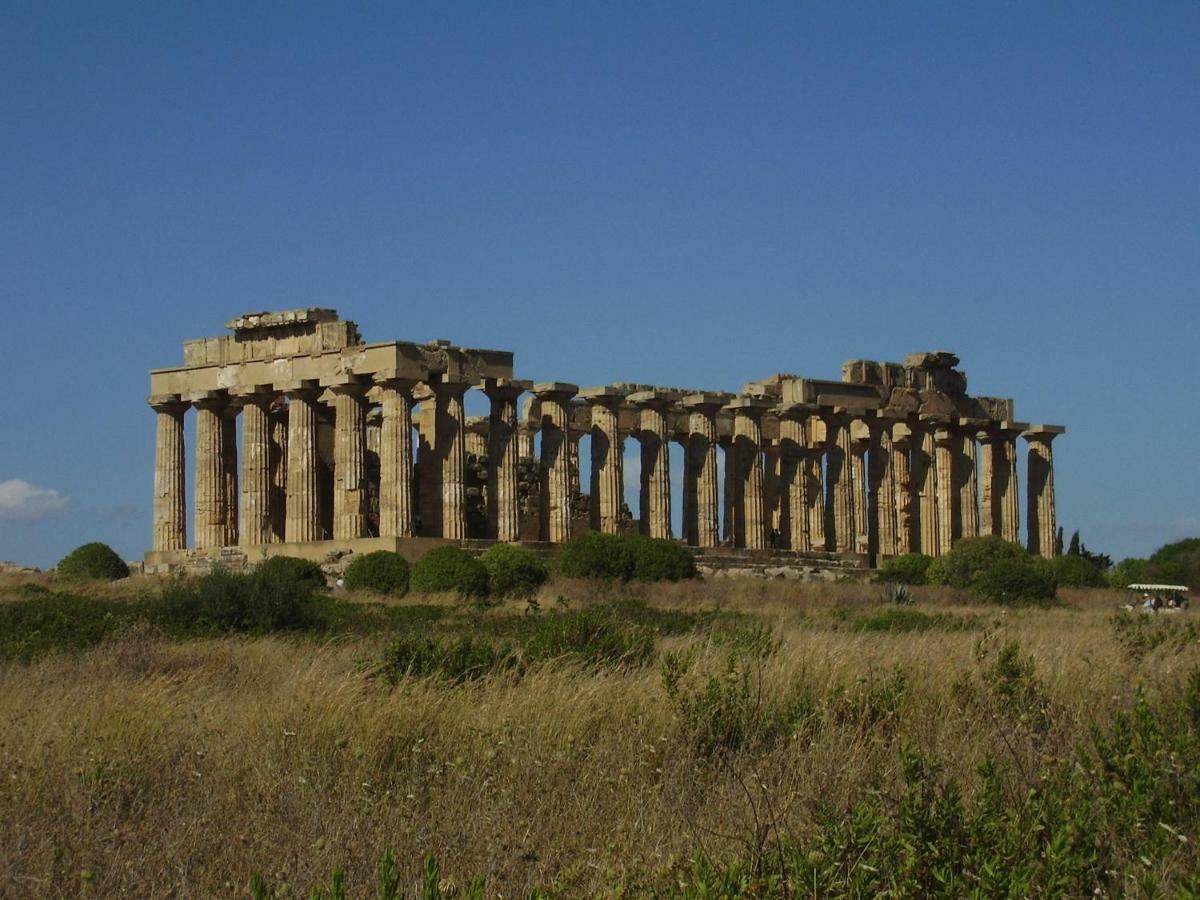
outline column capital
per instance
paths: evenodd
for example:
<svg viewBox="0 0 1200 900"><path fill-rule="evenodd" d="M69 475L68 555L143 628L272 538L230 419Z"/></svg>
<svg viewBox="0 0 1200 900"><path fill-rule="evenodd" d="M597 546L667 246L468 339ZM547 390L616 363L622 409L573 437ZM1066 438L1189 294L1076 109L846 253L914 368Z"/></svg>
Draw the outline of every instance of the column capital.
<svg viewBox="0 0 1200 900"><path fill-rule="evenodd" d="M403 392L411 392L416 385L420 383L420 379L405 374L394 368L386 368L373 373L371 379L376 386Z"/></svg>
<svg viewBox="0 0 1200 900"><path fill-rule="evenodd" d="M230 398L225 391L203 391L187 395L186 400L191 405L198 409L217 411L222 411L229 403Z"/></svg>
<svg viewBox="0 0 1200 900"><path fill-rule="evenodd" d="M743 416L758 421L770 409L775 406L775 402L768 398L747 396L737 396L723 407L735 416Z"/></svg>
<svg viewBox="0 0 1200 900"><path fill-rule="evenodd" d="M531 391L538 399L543 400L562 403L568 401L579 393L578 385L562 382L542 382L531 385Z"/></svg>
<svg viewBox="0 0 1200 900"><path fill-rule="evenodd" d="M147 402L156 412L176 414L185 411L191 405L178 394L163 394L159 395L152 395L147 398Z"/></svg>
<svg viewBox="0 0 1200 900"><path fill-rule="evenodd" d="M270 384L260 384L258 385L248 385L231 391L231 402L241 406L251 404L266 408L279 396Z"/></svg>
<svg viewBox="0 0 1200 900"><path fill-rule="evenodd" d="M664 411L678 400L679 395L673 392L654 389L632 392L627 399L630 404L640 408L646 408Z"/></svg>
<svg viewBox="0 0 1200 900"><path fill-rule="evenodd" d="M736 398L735 395L727 392L697 392L684 395L679 399L679 403L685 410L713 414Z"/></svg>
<svg viewBox="0 0 1200 900"><path fill-rule="evenodd" d="M1030 424L1021 432L1021 436L1030 442L1036 442L1048 444L1059 435L1064 434L1066 430L1065 426L1044 424Z"/></svg>
<svg viewBox="0 0 1200 900"><path fill-rule="evenodd" d="M533 385L533 381L507 378L485 378L480 386L483 392L491 399L515 401L520 395L530 390Z"/></svg>

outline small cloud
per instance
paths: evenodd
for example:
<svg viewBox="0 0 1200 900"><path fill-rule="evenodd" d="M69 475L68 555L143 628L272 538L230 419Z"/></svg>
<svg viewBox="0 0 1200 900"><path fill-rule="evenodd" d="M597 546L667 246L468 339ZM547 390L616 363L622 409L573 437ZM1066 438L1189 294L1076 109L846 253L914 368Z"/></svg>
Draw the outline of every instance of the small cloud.
<svg viewBox="0 0 1200 900"><path fill-rule="evenodd" d="M34 522L59 516L64 512L68 503L68 498L62 495L56 489L42 488L19 479L0 482L0 522Z"/></svg>

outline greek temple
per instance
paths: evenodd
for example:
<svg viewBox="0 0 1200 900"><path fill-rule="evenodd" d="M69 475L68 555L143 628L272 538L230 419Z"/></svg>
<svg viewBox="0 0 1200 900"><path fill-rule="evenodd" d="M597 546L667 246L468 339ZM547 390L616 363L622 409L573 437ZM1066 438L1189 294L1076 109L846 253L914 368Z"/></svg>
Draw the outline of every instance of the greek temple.
<svg viewBox="0 0 1200 900"><path fill-rule="evenodd" d="M838 560L862 567L904 553L943 554L960 538L990 534L1021 541L1018 438L1025 440L1025 545L1036 554L1055 555L1056 532L1052 442L1063 426L1017 422L1012 399L970 396L957 356L944 352L911 353L902 364L859 360L845 363L839 381L778 374L746 383L739 393L625 383L593 387L517 379L512 352L460 347L446 341L365 343L356 326L328 308L245 314L226 324L230 334L184 342L183 366L152 370L150 404L156 413L153 548L146 556L147 571L167 571L205 560L285 554L321 559L333 551L395 550L413 559L433 543L505 541L556 544L589 531L638 531L652 537L682 540L713 561L733 555L820 564ZM625 444L631 437L641 452L637 511L626 505ZM195 410L191 541L189 546L185 420ZM672 513L671 452L682 461L681 516ZM474 389L487 398L489 416L468 418L464 398ZM580 452L585 437L590 461L588 491L581 484Z"/></svg>

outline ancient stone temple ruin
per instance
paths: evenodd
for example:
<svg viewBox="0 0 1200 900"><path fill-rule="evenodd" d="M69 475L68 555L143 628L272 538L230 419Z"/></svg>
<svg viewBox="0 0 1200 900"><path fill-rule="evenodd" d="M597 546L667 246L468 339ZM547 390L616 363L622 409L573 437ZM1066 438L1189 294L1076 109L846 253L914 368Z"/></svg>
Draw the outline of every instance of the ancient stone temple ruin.
<svg viewBox="0 0 1200 900"><path fill-rule="evenodd" d="M857 360L845 363L840 382L780 374L747 383L738 393L626 383L584 388L563 382L516 379L512 352L458 347L446 341L365 343L354 324L325 308L246 314L226 324L232 334L184 342L184 365L152 371L150 404L157 414L153 548L145 559L151 572L237 555L252 561L278 553L322 559L332 554L391 548L412 558L438 542L527 541L553 545L590 530L613 533L628 530L684 541L714 566L731 559L765 558L804 565L864 565L913 551L938 556L963 537L994 534L1019 541L1018 436L1027 442L1025 543L1033 551L1051 557L1056 537L1052 442L1065 428L1016 422L1012 399L970 396L956 356L942 352L911 354L900 364ZM638 510L625 505L624 448L627 437L638 441L641 463ZM195 410L192 546L187 530L185 416ZM682 534L673 534L671 452L682 459ZM487 396L489 416L466 417L463 397L472 389ZM586 438L591 476L585 492L580 479L580 445Z"/></svg>

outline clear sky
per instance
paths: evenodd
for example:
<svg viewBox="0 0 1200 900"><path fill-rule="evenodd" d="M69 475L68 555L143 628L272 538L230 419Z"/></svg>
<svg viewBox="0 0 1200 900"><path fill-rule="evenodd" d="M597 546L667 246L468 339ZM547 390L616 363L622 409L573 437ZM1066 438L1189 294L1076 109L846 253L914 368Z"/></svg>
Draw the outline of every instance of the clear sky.
<svg viewBox="0 0 1200 900"><path fill-rule="evenodd" d="M516 351L518 376L591 385L617 380L731 389L779 370L836 379L845 358L897 359L914 350L945 348L960 354L973 393L1016 397L1018 419L1069 426L1055 446L1060 522L1096 551L1138 556L1171 539L1200 535L1197 398L1200 326L1200 3L909 3L127 4L7 0L0 15L0 558L47 566L83 540L103 539L132 559L149 547L154 421L146 402L149 368L179 364L183 339L218 333L239 312L310 305L334 306L371 340L441 338Z"/></svg>

